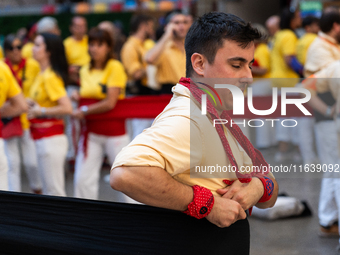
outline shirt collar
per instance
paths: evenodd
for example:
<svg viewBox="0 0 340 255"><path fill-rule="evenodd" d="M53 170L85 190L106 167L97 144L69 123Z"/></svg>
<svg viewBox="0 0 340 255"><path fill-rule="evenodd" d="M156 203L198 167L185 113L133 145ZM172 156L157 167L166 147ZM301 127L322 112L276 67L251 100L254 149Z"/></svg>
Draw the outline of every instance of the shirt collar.
<svg viewBox="0 0 340 255"><path fill-rule="evenodd" d="M332 37L326 34L321 31L318 32L318 36L320 36L320 37L325 39L330 42L334 44L337 44L337 41Z"/></svg>

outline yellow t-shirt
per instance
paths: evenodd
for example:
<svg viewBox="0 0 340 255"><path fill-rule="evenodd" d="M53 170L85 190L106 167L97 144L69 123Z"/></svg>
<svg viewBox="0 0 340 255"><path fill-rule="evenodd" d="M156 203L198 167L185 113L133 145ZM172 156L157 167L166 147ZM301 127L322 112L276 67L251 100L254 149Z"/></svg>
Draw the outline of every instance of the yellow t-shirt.
<svg viewBox="0 0 340 255"><path fill-rule="evenodd" d="M119 99L125 99L125 90L126 86L127 78L123 65L117 60L110 59L106 65L105 69L103 70L94 69L90 70L89 65L82 67L80 71L80 96L84 98L101 99L106 98L106 92L107 88L114 87L120 88L120 92Z"/></svg>
<svg viewBox="0 0 340 255"><path fill-rule="evenodd" d="M0 47L0 59L3 59L4 57L3 50L1 46Z"/></svg>
<svg viewBox="0 0 340 255"><path fill-rule="evenodd" d="M65 52L68 63L70 65L84 66L90 62L90 57L88 53L88 37L86 36L85 35L81 41L77 41L72 37L70 36L64 40Z"/></svg>
<svg viewBox="0 0 340 255"><path fill-rule="evenodd" d="M144 47L147 51L152 49L155 45L155 42L151 39L147 39L144 41L144 45L143 45Z"/></svg>
<svg viewBox="0 0 340 255"><path fill-rule="evenodd" d="M144 60L144 56L147 50L144 46L143 42L141 40L134 36L130 36L126 42L123 46L121 52L121 60L124 67L128 76L128 80L133 80L133 76L136 71L141 69L145 69L146 67L146 63ZM142 83L145 87L147 82L146 76L142 79Z"/></svg>
<svg viewBox="0 0 340 255"><path fill-rule="evenodd" d="M31 58L26 60L25 68L24 68L18 71L18 79L19 77L23 81L22 86L22 90L25 97L29 97L29 91L36 77L39 74L40 70L39 64L33 59ZM20 117L22 128L25 130L29 128L29 122L27 118L27 114L23 113ZM16 71L18 70L18 65L13 65L13 70Z"/></svg>
<svg viewBox="0 0 340 255"><path fill-rule="evenodd" d="M309 46L310 46L317 36L317 34L311 33L307 33L299 39L297 43L296 54L297 60L303 65L305 64L306 60L306 58Z"/></svg>
<svg viewBox="0 0 340 255"><path fill-rule="evenodd" d="M68 96L65 89L65 85L61 77L59 76L49 67L43 72L39 73L31 87L29 97L39 104L42 107L53 107L58 105L58 100L63 97Z"/></svg>
<svg viewBox="0 0 340 255"><path fill-rule="evenodd" d="M7 65L4 62L0 61L0 107L2 107L4 103L5 103L7 99L14 97L21 93L21 90L17 82L13 76L11 71Z"/></svg>
<svg viewBox="0 0 340 255"><path fill-rule="evenodd" d="M23 46L22 51L22 57L27 59L32 58L33 58L33 49L34 43L32 42L28 42Z"/></svg>
<svg viewBox="0 0 340 255"><path fill-rule="evenodd" d="M264 43L260 43L256 48L254 54L254 59L258 62L259 66L260 67L265 68L267 69L267 73L259 77L255 77L258 78L269 78L270 76L270 51L268 45Z"/></svg>
<svg viewBox="0 0 340 255"><path fill-rule="evenodd" d="M158 69L157 72L157 80L159 84L171 84L175 85L181 77L185 77L186 71L186 59L185 52L178 48L175 43L171 41L165 46L164 50L161 55L157 61L156 65Z"/></svg>
<svg viewBox="0 0 340 255"><path fill-rule="evenodd" d="M299 75L290 68L286 63L284 57L287 56L296 55L296 50L297 40L298 40L294 32L288 29L283 29L285 30L278 31L275 35L273 49L271 53L271 78L299 78Z"/></svg>

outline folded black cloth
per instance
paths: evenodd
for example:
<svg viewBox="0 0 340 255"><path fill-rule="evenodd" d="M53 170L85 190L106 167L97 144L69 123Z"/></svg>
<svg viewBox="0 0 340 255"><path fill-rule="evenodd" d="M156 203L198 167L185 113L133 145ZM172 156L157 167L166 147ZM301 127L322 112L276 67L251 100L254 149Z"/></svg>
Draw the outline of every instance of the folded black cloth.
<svg viewBox="0 0 340 255"><path fill-rule="evenodd" d="M205 219L198 220L180 212L142 205L136 205L80 199L37 195L0 191L0 254L148 254L184 254L188 255L195 254L235 254L240 255L249 254L250 237L248 220L241 220L227 228L219 228Z"/></svg>

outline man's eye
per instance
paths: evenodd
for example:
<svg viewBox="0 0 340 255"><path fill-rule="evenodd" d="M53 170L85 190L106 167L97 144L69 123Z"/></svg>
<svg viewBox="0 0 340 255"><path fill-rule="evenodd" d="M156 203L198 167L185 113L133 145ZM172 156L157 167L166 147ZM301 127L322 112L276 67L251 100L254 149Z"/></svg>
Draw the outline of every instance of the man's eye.
<svg viewBox="0 0 340 255"><path fill-rule="evenodd" d="M249 67L252 71L252 66L250 66Z"/></svg>
<svg viewBox="0 0 340 255"><path fill-rule="evenodd" d="M238 69L240 68L240 66L234 65L231 66Z"/></svg>

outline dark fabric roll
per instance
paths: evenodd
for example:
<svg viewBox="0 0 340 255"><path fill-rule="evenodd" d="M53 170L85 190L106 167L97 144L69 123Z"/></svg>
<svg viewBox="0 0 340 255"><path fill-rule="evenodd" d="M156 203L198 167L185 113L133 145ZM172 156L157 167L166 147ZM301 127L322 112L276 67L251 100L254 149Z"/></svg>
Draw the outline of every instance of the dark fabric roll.
<svg viewBox="0 0 340 255"><path fill-rule="evenodd" d="M1 191L0 196L0 254L119 254L205 254L234 254L238 255L249 254L250 233L247 219L239 221L227 228L219 228L204 219L198 220L180 212L142 205L136 205L69 198L36 195Z"/></svg>

